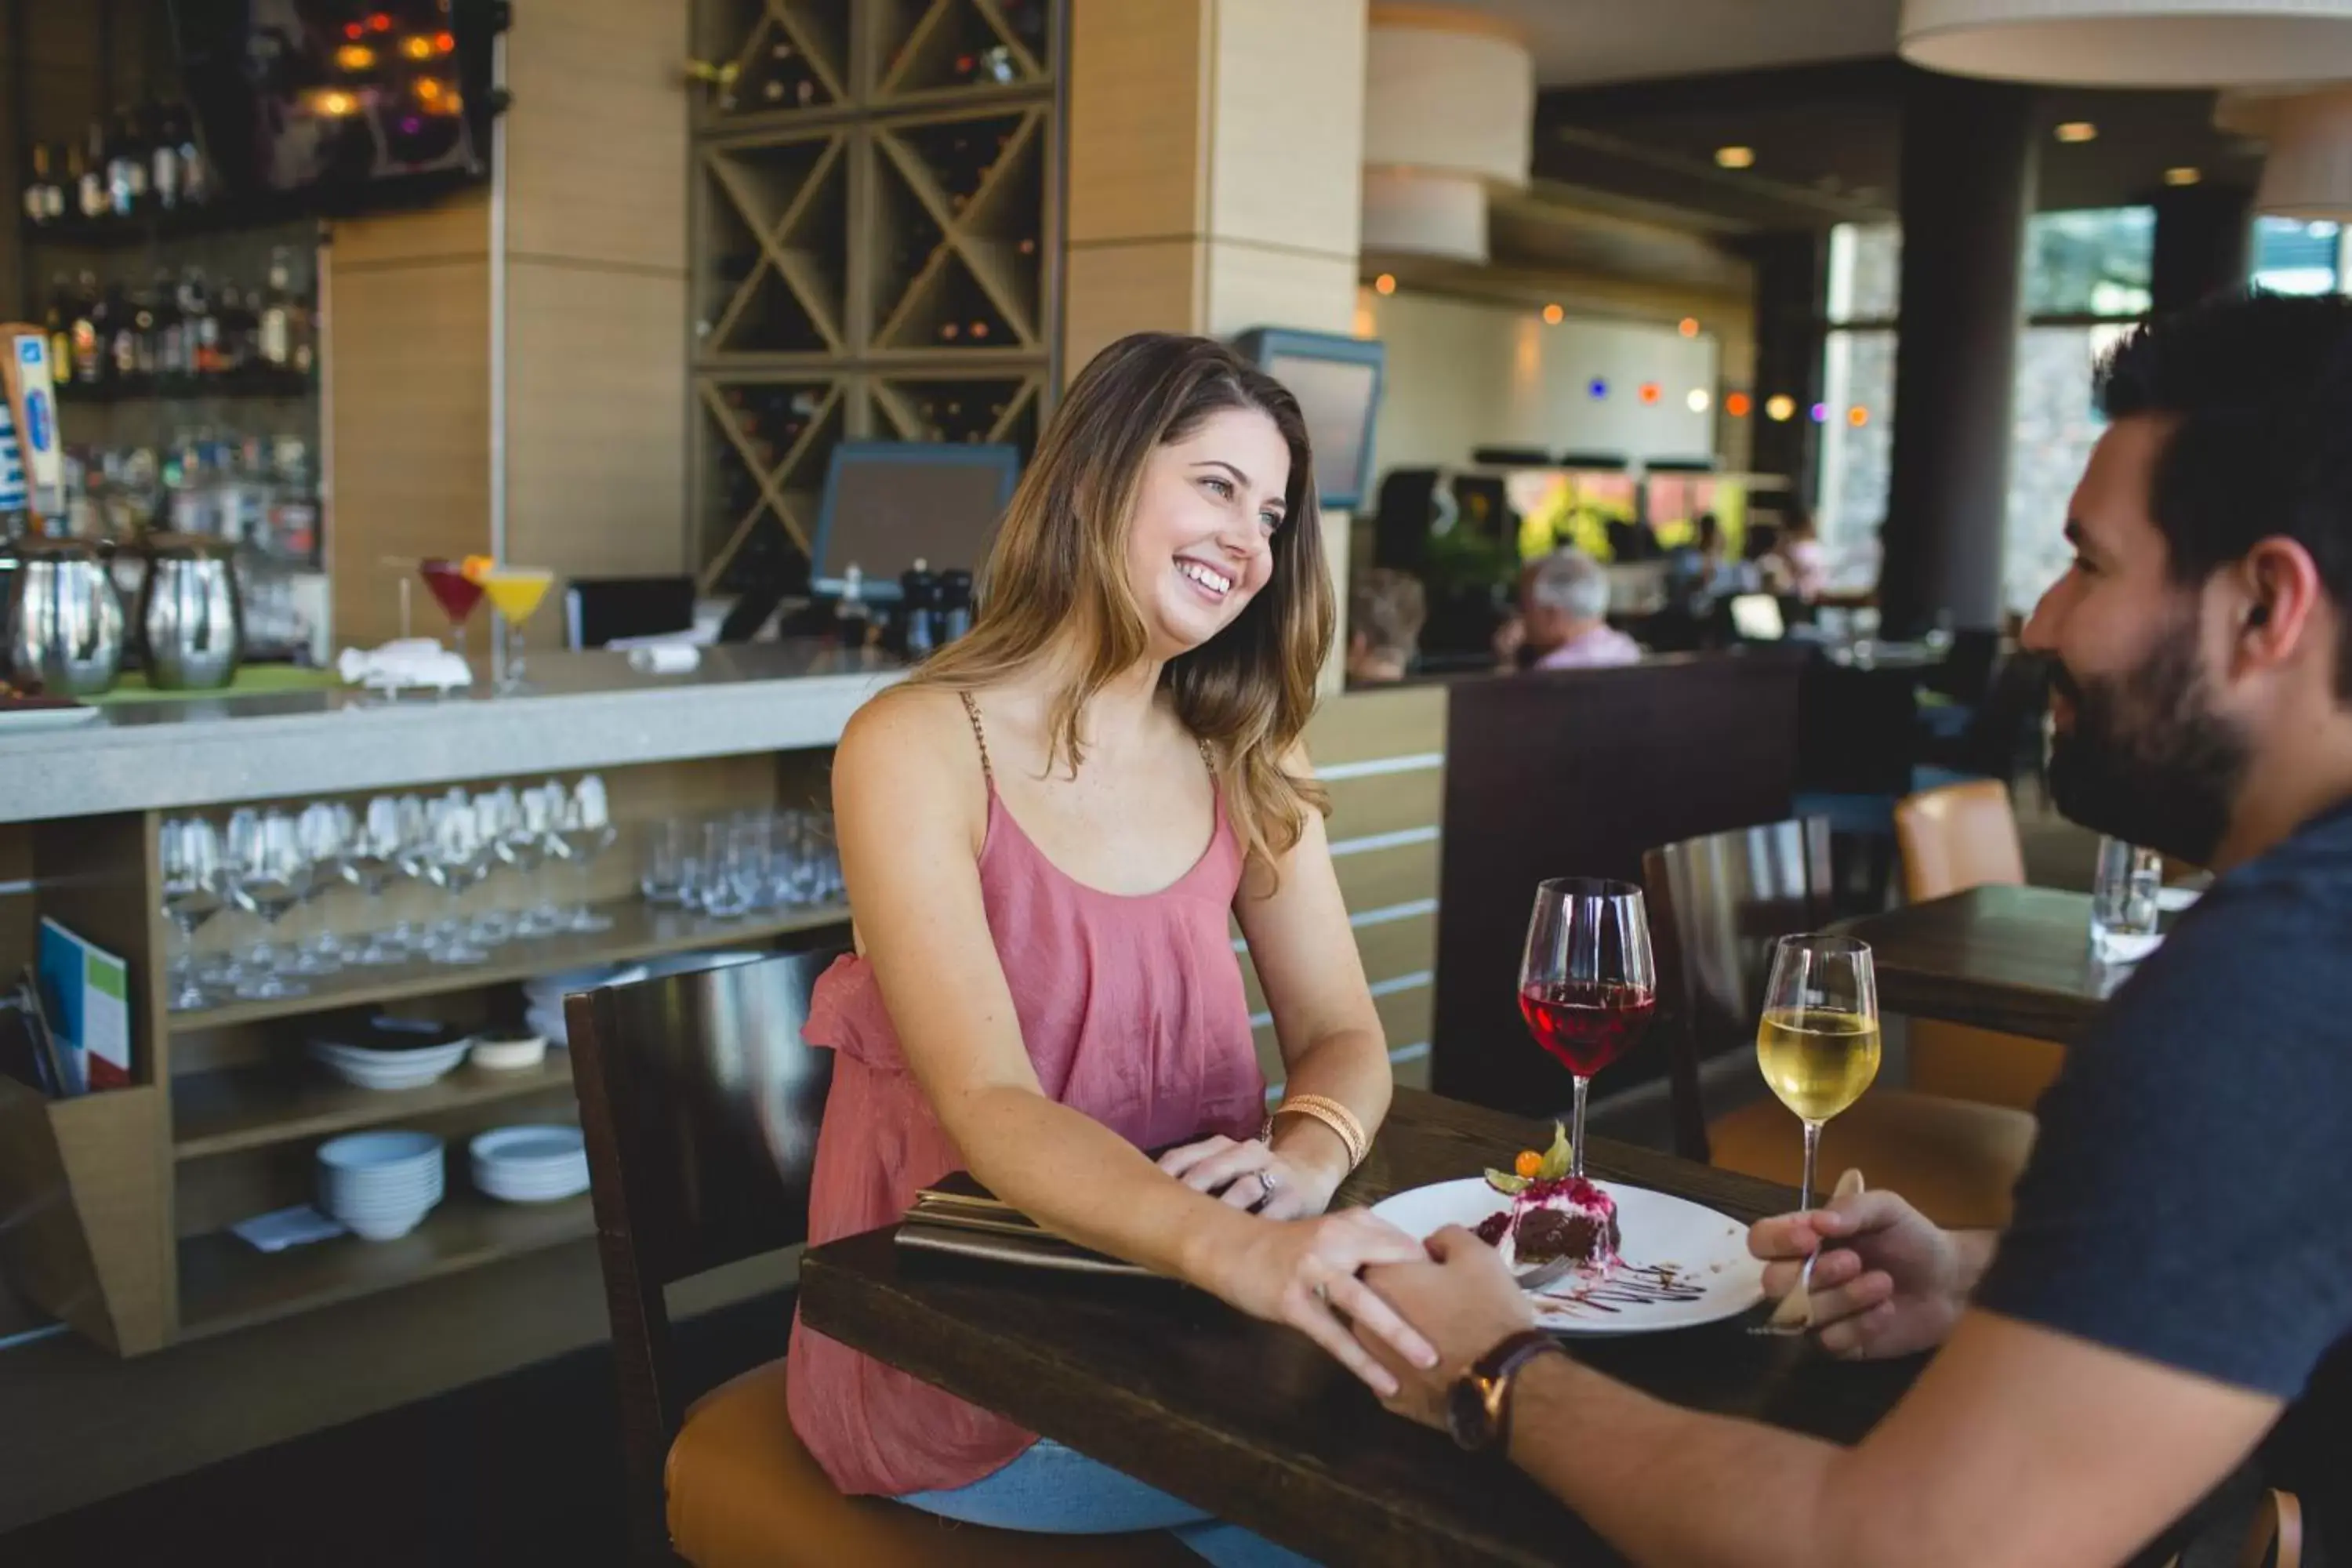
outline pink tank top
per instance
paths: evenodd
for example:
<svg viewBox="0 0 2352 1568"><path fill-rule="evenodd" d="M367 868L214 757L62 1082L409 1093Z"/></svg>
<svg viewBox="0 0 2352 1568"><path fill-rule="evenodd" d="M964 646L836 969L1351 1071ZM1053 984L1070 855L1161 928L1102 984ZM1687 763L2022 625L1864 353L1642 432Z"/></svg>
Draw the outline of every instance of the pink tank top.
<svg viewBox="0 0 2352 1568"><path fill-rule="evenodd" d="M1213 838L1194 866L1168 889L1143 896L1115 895L1076 882L1052 864L1005 809L988 772L988 819L978 868L986 912L1028 1052L1045 1093L1148 1149L1210 1131L1254 1137L1263 1121L1265 1087L1227 920L1242 871L1242 850L1219 799ZM869 963L845 955L816 982L803 1038L835 1051L835 1073L819 1137L811 1195L810 1240L814 1245L896 1223L920 1187L965 1164L908 1068ZM999 1470L1034 1442L1034 1434L808 1329L795 1318L789 1351L788 1403L794 1430L843 1493L893 1495L960 1487ZM986 772L988 765L978 714L967 698Z"/></svg>

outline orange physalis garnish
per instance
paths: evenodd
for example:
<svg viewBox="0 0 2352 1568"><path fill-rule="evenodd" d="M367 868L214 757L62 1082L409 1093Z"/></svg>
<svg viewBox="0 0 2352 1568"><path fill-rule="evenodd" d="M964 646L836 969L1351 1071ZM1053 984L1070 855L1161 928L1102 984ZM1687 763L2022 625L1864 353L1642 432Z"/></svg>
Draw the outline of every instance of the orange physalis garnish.
<svg viewBox="0 0 2352 1568"><path fill-rule="evenodd" d="M1514 1173L1521 1177L1532 1179L1538 1175L1543 1163L1543 1155L1532 1150L1521 1151L1515 1159Z"/></svg>

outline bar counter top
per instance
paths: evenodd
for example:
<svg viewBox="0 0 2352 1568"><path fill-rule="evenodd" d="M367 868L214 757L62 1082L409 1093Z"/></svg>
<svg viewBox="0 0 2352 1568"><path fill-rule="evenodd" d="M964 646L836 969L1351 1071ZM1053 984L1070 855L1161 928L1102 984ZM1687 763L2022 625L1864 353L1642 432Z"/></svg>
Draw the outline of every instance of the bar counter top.
<svg viewBox="0 0 2352 1568"><path fill-rule="evenodd" d="M117 703L81 725L0 732L0 823L39 821L127 811L189 808L237 801L436 784L497 775L548 773L832 746L859 704L900 676L896 659L806 640L705 647L698 668L684 675L639 675L617 652L531 653L528 691L499 696L485 684L446 697L406 693L395 700L356 689Z"/></svg>

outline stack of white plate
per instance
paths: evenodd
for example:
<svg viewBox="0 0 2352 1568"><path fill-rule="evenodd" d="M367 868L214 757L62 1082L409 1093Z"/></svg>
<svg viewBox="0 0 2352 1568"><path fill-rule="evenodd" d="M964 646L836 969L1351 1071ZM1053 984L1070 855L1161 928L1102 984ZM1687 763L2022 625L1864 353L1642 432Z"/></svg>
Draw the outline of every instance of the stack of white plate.
<svg viewBox="0 0 2352 1568"><path fill-rule="evenodd" d="M442 1199L445 1190L443 1139L415 1131L378 1131L352 1134L329 1141L317 1150L319 1206L352 1231L369 1240L389 1240L408 1234Z"/></svg>
<svg viewBox="0 0 2352 1568"><path fill-rule="evenodd" d="M473 1183L480 1192L503 1201L520 1203L549 1202L574 1196L589 1189L590 1180L583 1134L576 1127L555 1125L520 1125L492 1130L475 1138L469 1146Z"/></svg>

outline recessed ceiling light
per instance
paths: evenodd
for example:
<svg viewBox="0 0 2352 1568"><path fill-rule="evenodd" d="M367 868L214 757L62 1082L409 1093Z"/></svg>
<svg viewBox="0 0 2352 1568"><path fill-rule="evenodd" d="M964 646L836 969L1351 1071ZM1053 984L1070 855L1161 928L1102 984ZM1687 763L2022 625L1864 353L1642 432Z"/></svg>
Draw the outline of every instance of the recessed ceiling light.
<svg viewBox="0 0 2352 1568"><path fill-rule="evenodd" d="M1384 296L1392 294L1397 287L1396 279L1392 274L1383 272L1376 277L1374 283L1375 291Z"/></svg>
<svg viewBox="0 0 2352 1568"><path fill-rule="evenodd" d="M1729 170L1743 170L1752 166L1757 159L1753 148L1743 145L1727 145L1717 148L1714 156L1718 166Z"/></svg>
<svg viewBox="0 0 2352 1568"><path fill-rule="evenodd" d="M2162 177L2166 185L2175 187L2184 187L2198 184L2202 177L2200 169L2193 166L2177 166L2166 169Z"/></svg>
<svg viewBox="0 0 2352 1568"><path fill-rule="evenodd" d="M2071 121L2060 123L2054 127L2053 134L2058 141L2064 143L2084 143L2095 140L2099 133L2095 123L2086 121Z"/></svg>

